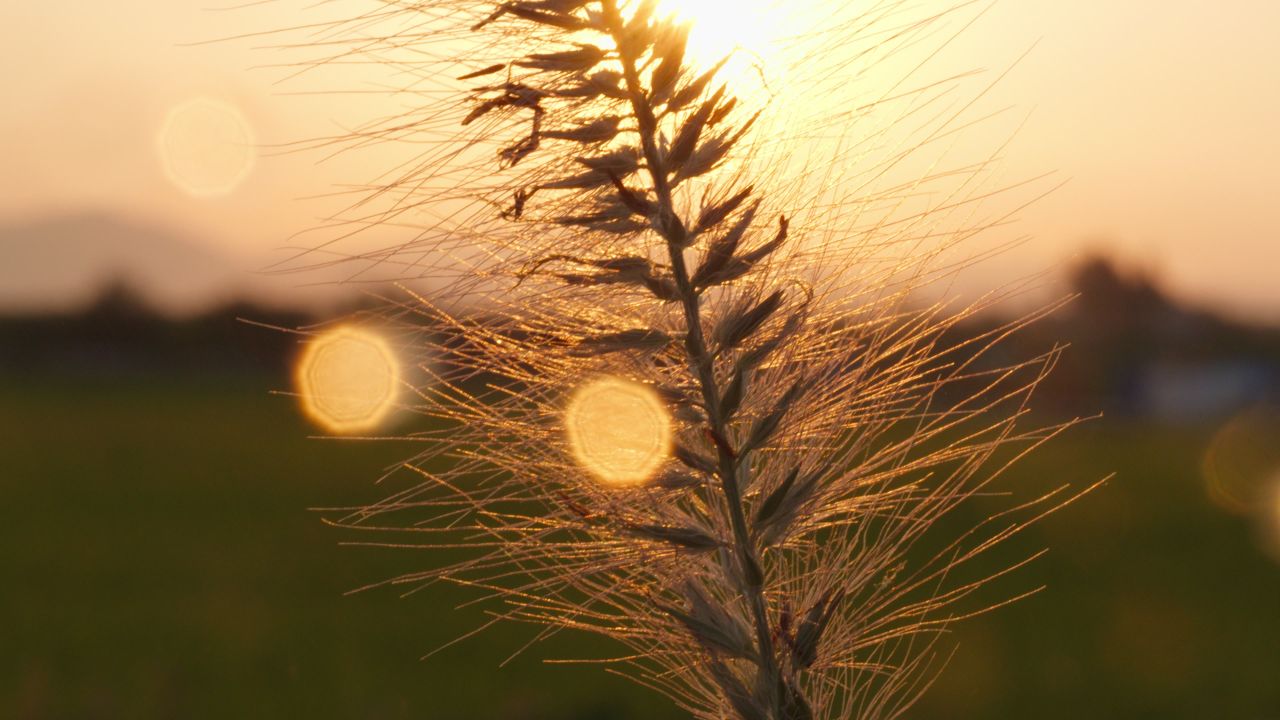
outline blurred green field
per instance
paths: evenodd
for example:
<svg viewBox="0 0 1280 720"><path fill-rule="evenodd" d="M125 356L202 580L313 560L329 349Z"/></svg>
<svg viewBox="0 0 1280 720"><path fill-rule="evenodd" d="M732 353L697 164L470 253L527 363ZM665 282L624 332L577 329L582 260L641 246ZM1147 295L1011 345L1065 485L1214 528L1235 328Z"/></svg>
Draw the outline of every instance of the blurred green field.
<svg viewBox="0 0 1280 720"><path fill-rule="evenodd" d="M266 395L280 381L253 377L175 378L152 381L6 379L0 387L0 718L248 718L607 719L680 717L666 701L592 666L544 666L539 657L601 655L609 649L593 639L562 638L498 667L531 636L528 628L495 630L420 662L418 657L479 622L477 613L452 611L462 597L440 587L405 598L387 588L346 596L356 586L437 562L428 553L337 546L343 537L306 508L368 502L386 492L372 485L381 467L411 452L406 446L311 440L288 399ZM958 628L959 649L948 669L911 718L1280 718L1280 567L1260 551L1249 523L1218 511L1207 501L1198 469L1207 431L1158 429L1102 421L1077 430L1019 467L1013 481L1042 488L1119 473L1117 480L1015 541L1019 549L1053 548L1040 562L1001 583L1009 594L1047 584L1045 593Z"/></svg>

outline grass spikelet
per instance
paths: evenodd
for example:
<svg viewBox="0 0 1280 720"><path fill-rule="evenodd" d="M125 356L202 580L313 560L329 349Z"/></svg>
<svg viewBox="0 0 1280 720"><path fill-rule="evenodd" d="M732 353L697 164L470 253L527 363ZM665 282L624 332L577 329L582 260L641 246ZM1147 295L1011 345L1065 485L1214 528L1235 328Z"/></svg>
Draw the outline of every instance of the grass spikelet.
<svg viewBox="0 0 1280 720"><path fill-rule="evenodd" d="M992 195L989 156L944 172L927 153L963 133L969 105L953 96L965 76L913 84L914 67L876 90L856 87L861 73L916 46L947 43L949 23L968 23L969 3L925 11L902 2L830 3L775 62L789 64L786 86L747 88L690 58L688 28L657 3L632 0L532 0L500 3L446 1L395 5L327 28L339 51L315 63L374 60L412 77L421 105L352 141L413 139L418 149L397 175L361 191L360 226L410 225L412 240L352 259L353 263L397 268L407 294L387 309L388 320L429 330L431 362L420 367L418 453L404 465L417 484L380 502L334 518L351 531L396 536L387 544L467 550L468 558L394 580L414 588L442 581L472 588L505 620L605 634L625 648L617 668L665 694L696 718L788 720L898 717L917 698L939 663L937 644L951 622L1006 602L977 595L992 577L969 572L973 562L1070 498L1055 494L1024 503L956 535L939 537L940 522L992 487L1007 462L1064 429L1023 427L1030 394L1056 360L1056 351L1013 365L995 359L1001 342L1017 326L949 345L950 331L997 296L960 309L916 303L914 290L954 272L945 255L955 244L1006 219L980 215L980 201ZM620 378L657 398L675 426L670 455L647 481L610 482L575 458L564 433L567 398L594 378Z"/></svg>

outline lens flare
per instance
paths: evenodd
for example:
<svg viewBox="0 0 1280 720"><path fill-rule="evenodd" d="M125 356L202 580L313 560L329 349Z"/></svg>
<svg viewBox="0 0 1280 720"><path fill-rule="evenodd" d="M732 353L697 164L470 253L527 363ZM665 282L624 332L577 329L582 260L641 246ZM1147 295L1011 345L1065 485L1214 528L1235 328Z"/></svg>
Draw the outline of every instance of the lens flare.
<svg viewBox="0 0 1280 720"><path fill-rule="evenodd" d="M670 454L672 424L668 411L658 395L647 386L631 381L609 377L595 380L579 388L570 401L565 413L565 426L570 447L577 462L601 481L613 485L629 485L641 483L653 475Z"/></svg>
<svg viewBox="0 0 1280 720"><path fill-rule="evenodd" d="M343 434L367 431L376 428L386 417L396 401L400 380L400 371L397 359L384 339L370 330L348 326L336 328L321 335L309 344L298 362L295 378L298 396L304 413L319 425L331 432Z"/></svg>
<svg viewBox="0 0 1280 720"><path fill-rule="evenodd" d="M1277 472L1272 479L1271 485L1263 495L1263 500L1259 508L1263 548L1276 562L1280 562L1280 472Z"/></svg>
<svg viewBox="0 0 1280 720"><path fill-rule="evenodd" d="M1210 499L1223 509L1236 514L1250 514L1258 506L1272 479L1280 476L1280 446L1275 441L1280 435L1280 409L1262 403L1233 417L1214 433L1202 458L1202 470Z"/></svg>
<svg viewBox="0 0 1280 720"><path fill-rule="evenodd" d="M189 100L171 109L157 134L157 150L166 176L178 188L195 197L212 197L226 195L236 189L251 172L256 158L253 134L248 121L236 108L216 100L201 97Z"/></svg>

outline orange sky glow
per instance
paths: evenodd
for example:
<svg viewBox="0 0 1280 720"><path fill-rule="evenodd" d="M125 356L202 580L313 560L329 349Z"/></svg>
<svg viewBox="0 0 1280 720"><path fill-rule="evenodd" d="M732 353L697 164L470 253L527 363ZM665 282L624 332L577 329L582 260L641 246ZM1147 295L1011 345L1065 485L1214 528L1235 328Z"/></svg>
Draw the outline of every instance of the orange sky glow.
<svg viewBox="0 0 1280 720"><path fill-rule="evenodd" d="M6 170L0 178L0 246L0 306L33 307L79 301L83 283L58 277L58 260L42 259L44 270L11 279L4 270L41 257L18 231L45 217L94 215L154 229L192 247L191 258L214 255L227 265L225 275L192 272L201 282L177 283L159 294L177 307L244 289L299 303L329 292L309 285L316 277L263 275L252 272L287 256L289 246L316 246L324 237L296 233L316 226L351 198L323 197L337 185L365 182L397 160L390 148L324 160L323 153L280 153L283 143L342 132L357 123L399 110L403 101L376 93L358 96L299 93L325 84L372 87L371 70L343 69L284 83L265 39L244 38L209 44L192 43L314 21L335 9L326 4L276 1L235 10L208 10L209 3L180 0L121 0L107 4L11 3L0 14L0 60L7 69L8 101L0 105L0 127ZM1034 238L985 264L976 277L991 284L1051 269L1084 252L1102 249L1154 273L1179 294L1243 315L1280 320L1280 201L1280 89L1280 52L1273 37L1280 24L1280 3L1256 0L1217 4L1200 1L1008 0L998 3L949 51L951 59L998 73L1036 45L984 102L995 108L1013 104L1028 118L1004 161L1002 176L1017 179L1055 170L1068 184L1020 214L1016 234ZM157 151L157 136L177 106L204 99L235 109L260 147L252 167L227 166L213 182L217 192L189 192ZM129 270L109 253L102 255L103 272Z"/></svg>

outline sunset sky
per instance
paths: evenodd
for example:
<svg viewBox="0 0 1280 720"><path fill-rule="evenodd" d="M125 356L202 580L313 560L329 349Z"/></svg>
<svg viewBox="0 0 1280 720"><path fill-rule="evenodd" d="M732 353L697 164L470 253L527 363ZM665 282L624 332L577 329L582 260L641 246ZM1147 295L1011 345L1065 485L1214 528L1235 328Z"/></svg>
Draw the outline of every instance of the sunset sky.
<svg viewBox="0 0 1280 720"><path fill-rule="evenodd" d="M0 305L5 309L75 304L93 293L89 278L118 272L140 274L161 301L180 307L248 288L288 301L304 301L328 291L301 287L314 277L256 275L251 272L285 256L285 246L316 244L293 234L317 225L340 201L303 199L328 192L333 184L367 181L392 159L376 152L326 161L316 152L278 156L272 146L338 131L396 108L389 97L296 95L335 80L335 74L277 84L286 72L262 67L277 57L254 38L195 45L191 43L316 21L332 9L303 10L313 3L279 2L220 12L185 0L120 0L102 3L9 3L0 14L0 61L6 70L7 101L0 105L5 172L0 173ZM1035 47L988 100L994 108L1011 103L1031 114L1004 174L1013 177L1056 171L1069 184L1020 215L1019 231L1035 238L985 266L988 280L1036 273L1088 250L1110 250L1129 264L1153 271L1181 295L1249 316L1280 319L1280 204L1273 195L1280 189L1280 52L1273 36L1280 25L1280 3L1264 0L1140 2L1136 0L1004 0L977 23L960 46L973 67L1003 70L1034 43ZM242 114L263 149L246 178L225 196L194 196L171 181L157 152L157 136L173 108L194 98L211 98ZM351 75L337 82L349 86L378 82L377 77ZM148 235L151 249L125 248L132 235ZM116 238L109 247L94 247L97 237Z"/></svg>

